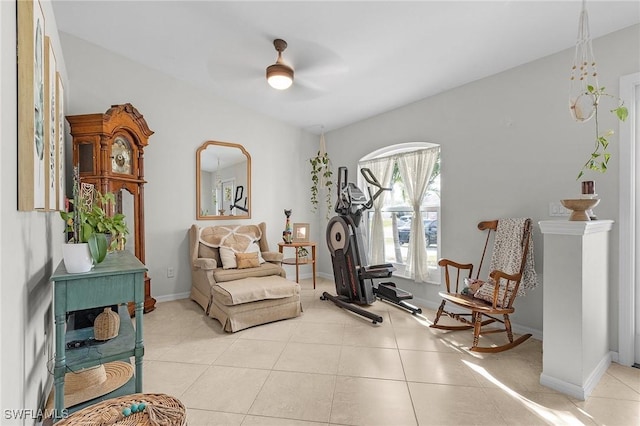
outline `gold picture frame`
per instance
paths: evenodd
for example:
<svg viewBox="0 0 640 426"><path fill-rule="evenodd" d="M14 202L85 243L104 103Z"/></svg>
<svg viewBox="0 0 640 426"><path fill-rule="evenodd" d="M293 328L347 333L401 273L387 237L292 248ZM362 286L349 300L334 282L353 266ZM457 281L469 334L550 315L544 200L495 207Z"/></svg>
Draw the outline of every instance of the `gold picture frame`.
<svg viewBox="0 0 640 426"><path fill-rule="evenodd" d="M310 228L310 223L293 223L293 242L309 242Z"/></svg>
<svg viewBox="0 0 640 426"><path fill-rule="evenodd" d="M46 145L45 134L45 24L44 15L39 0L18 0L17 5L18 96L18 155L18 210L24 211L43 210L47 209L46 189L47 185L46 178L47 174L45 152Z"/></svg>

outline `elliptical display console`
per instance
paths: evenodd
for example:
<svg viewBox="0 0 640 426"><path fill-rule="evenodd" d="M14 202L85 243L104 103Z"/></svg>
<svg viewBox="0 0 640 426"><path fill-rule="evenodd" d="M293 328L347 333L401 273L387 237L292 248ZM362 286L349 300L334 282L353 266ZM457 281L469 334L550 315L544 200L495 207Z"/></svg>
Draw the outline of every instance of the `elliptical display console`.
<svg viewBox="0 0 640 426"><path fill-rule="evenodd" d="M358 228L362 218L362 214L373 206L373 201L389 188L384 188L367 167L360 170L367 183L375 187L377 192L372 193L371 186L367 187L369 198L353 183L348 182L348 172L346 167L339 167L338 171L337 200L335 210L338 215L329 220L326 233L327 244L331 253L337 296L324 292L321 300L330 300L338 306L370 319L374 324L384 321L381 316L353 305L370 305L378 299L392 303L414 314L422 313L421 309L405 301L413 298L412 294L398 288L391 282L380 283L375 287L372 279L389 278L396 268L391 264L368 265L361 235Z"/></svg>

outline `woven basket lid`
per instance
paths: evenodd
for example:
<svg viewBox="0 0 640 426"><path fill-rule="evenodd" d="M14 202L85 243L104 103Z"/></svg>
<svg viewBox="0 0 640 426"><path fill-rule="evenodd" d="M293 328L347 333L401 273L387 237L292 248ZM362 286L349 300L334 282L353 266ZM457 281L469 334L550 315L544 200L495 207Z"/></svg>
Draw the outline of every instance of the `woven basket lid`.
<svg viewBox="0 0 640 426"><path fill-rule="evenodd" d="M56 426L84 426L97 425L104 426L108 425L129 426L185 426L187 418L185 406L176 398L165 394L152 394L138 393L105 400L77 411L56 423ZM131 407L132 403L145 403L146 407L142 410L125 417L122 413L123 409Z"/></svg>
<svg viewBox="0 0 640 426"><path fill-rule="evenodd" d="M118 335L120 324L120 316L109 307L105 307L103 312L98 315L94 322L94 339L101 341L112 339Z"/></svg>

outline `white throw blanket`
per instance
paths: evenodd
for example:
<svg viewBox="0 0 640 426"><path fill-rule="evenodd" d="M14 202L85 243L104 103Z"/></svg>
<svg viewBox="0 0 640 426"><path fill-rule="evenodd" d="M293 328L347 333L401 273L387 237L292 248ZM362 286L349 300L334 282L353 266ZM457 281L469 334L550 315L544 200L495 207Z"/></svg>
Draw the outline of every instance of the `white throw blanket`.
<svg viewBox="0 0 640 426"><path fill-rule="evenodd" d="M521 239L524 233L526 218L506 218L499 219L495 238L494 247L490 264L490 272L497 269L509 274L514 274L519 273L521 265L523 250L521 243ZM535 270L534 259L533 238L530 236L529 241L527 254L520 286L518 291L518 295L525 295L525 290L529 290L537 287L537 275Z"/></svg>

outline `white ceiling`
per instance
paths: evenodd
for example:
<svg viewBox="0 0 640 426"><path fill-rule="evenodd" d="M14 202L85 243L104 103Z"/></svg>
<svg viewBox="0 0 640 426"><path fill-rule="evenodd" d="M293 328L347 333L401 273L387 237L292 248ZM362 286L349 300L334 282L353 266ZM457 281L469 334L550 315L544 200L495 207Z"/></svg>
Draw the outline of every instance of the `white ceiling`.
<svg viewBox="0 0 640 426"><path fill-rule="evenodd" d="M340 127L557 52L575 45L582 2L578 0L546 1L316 1L81 1L53 0L53 7L59 31L78 37L279 120L315 133ZM597 37L640 22L640 1L587 1L592 38ZM283 38L289 45L282 58L295 69L295 84L287 91L277 91L266 84L265 68L276 61L277 54L272 43L274 38ZM567 79L571 64L567 62Z"/></svg>

